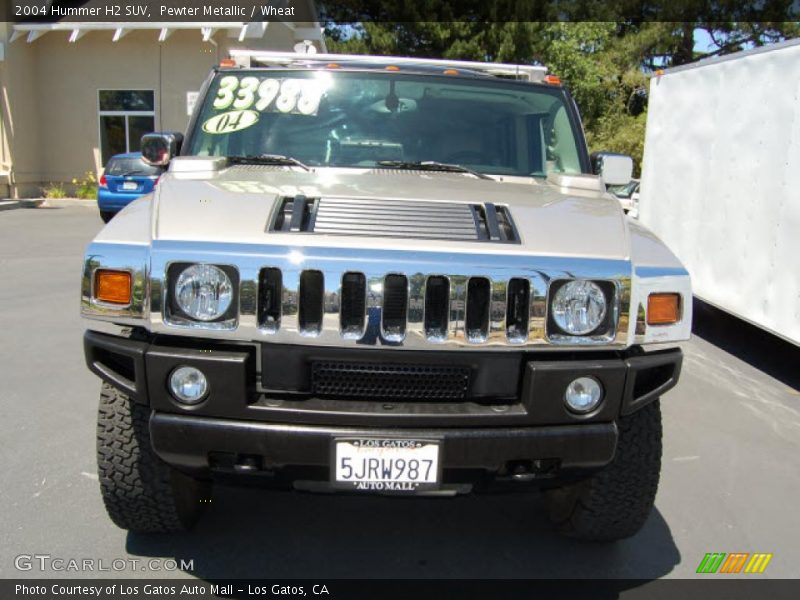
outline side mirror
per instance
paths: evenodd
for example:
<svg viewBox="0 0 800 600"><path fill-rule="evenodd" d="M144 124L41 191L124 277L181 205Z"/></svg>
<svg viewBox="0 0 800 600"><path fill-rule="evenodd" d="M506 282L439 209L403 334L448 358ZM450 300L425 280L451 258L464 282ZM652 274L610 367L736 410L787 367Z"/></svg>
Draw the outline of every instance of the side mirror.
<svg viewBox="0 0 800 600"><path fill-rule="evenodd" d="M592 170L596 175L600 175L606 185L623 185L628 183L632 180L633 168L633 159L629 156L621 154L602 152L598 152L591 155Z"/></svg>
<svg viewBox="0 0 800 600"><path fill-rule="evenodd" d="M143 161L149 165L166 167L173 157L177 156L180 151L183 140L183 134L176 132L159 132L146 134L141 139L141 151Z"/></svg>

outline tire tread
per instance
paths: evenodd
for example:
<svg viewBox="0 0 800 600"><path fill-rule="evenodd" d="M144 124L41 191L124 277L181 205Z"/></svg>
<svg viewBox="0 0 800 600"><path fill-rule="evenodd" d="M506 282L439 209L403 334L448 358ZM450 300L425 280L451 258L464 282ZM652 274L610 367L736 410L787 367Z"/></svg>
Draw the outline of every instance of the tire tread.
<svg viewBox="0 0 800 600"><path fill-rule="evenodd" d="M97 428L97 447L98 473L102 496L108 514L113 522L121 528L138 532L173 532L185 530L189 524L181 513L176 495L173 470L156 456L150 445L149 426L150 408L132 401L128 396L103 382L100 399Z"/></svg>
<svg viewBox="0 0 800 600"><path fill-rule="evenodd" d="M595 541L614 541L632 536L640 530L652 511L660 477L662 446L662 429L660 407L658 400L629 415L618 420L619 436L615 457L607 467L584 481L551 491L548 495L551 513L561 532L571 537Z"/></svg>

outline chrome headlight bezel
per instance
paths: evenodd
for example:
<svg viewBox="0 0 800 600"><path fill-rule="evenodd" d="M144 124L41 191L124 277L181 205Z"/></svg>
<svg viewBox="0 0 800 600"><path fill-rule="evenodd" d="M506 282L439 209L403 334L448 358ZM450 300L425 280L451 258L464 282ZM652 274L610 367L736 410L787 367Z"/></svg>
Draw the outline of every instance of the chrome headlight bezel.
<svg viewBox="0 0 800 600"><path fill-rule="evenodd" d="M239 304L239 274L235 266L200 262L181 262L169 264L167 270L167 301L165 309L165 321L170 325L198 328L230 330L236 328L238 324ZM200 319L187 312L181 304L178 297L179 293L177 286L179 278L187 269L201 266L212 267L222 272L230 282L232 292L230 302L225 311L213 319Z"/></svg>
<svg viewBox="0 0 800 600"><path fill-rule="evenodd" d="M618 282L610 280L599 280L587 278L575 278L573 279L563 279L551 281L548 292L547 309L548 313L547 322L547 337L551 342L562 343L592 343L607 342L614 339L619 315L619 297ZM604 313L595 326L591 329L572 332L558 323L554 312L554 304L557 294L567 286L575 282L587 282L597 287L602 294L605 305Z"/></svg>

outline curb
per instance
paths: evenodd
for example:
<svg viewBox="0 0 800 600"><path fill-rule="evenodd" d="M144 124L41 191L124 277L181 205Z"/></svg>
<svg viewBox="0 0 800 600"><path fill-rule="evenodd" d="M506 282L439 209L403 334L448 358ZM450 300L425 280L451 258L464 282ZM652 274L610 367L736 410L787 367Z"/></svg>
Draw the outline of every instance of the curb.
<svg viewBox="0 0 800 600"><path fill-rule="evenodd" d="M97 208L96 200L88 200L73 198L59 198L55 199L35 198L30 199L10 200L0 200L0 211L22 208L61 208L77 206L87 208Z"/></svg>
<svg viewBox="0 0 800 600"><path fill-rule="evenodd" d="M21 208L21 204L19 201L9 200L0 201L0 211L11 210L18 209L16 208Z"/></svg>
<svg viewBox="0 0 800 600"><path fill-rule="evenodd" d="M38 199L34 202L39 202L38 206L49 208L60 208L78 206L88 208L96 208L96 200L88 200L73 198L50 198L48 199Z"/></svg>
<svg viewBox="0 0 800 600"><path fill-rule="evenodd" d="M43 205L45 201L44 199L23 199L19 201L21 208L37 208Z"/></svg>

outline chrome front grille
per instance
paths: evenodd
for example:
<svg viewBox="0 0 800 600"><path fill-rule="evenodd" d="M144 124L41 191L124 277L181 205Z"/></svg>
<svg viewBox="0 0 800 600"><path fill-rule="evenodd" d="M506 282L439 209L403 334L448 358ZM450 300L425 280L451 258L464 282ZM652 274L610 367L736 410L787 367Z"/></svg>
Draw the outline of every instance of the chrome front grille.
<svg viewBox="0 0 800 600"><path fill-rule="evenodd" d="M394 273L368 281L364 273L351 271L343 273L339 282L327 282L323 273L317 270L304 270L299 273L299 287L297 291L279 287L283 277L279 269L270 267L260 270L258 293L258 327L268 334L279 333L285 320L283 310L296 319L298 334L305 337L319 336L326 322L336 319L340 337L367 343L371 340L387 343L402 343L410 331L432 343L442 343L461 336L469 344L484 344L490 339L515 344L525 344L530 333L544 326L545 311L542 297L538 298L531 312L530 281L518 278L493 283L487 277L429 276L415 276L411 286L407 276ZM282 300L277 295L281 288Z"/></svg>
<svg viewBox="0 0 800 600"><path fill-rule="evenodd" d="M239 272L239 313L237 322L228 330L203 330L203 337L329 347L394 347L406 349L519 349L541 346L566 346L620 347L626 344L630 286L630 262L621 260L578 260L561 257L533 257L520 254L497 255L348 248L277 246L251 246L243 244L211 244L200 248L175 242L155 242L152 258L149 319L153 331L181 335L197 335L202 324L178 326L163 319L168 267L174 260L233 265ZM564 341L547 337L547 299L550 282L578 277L607 280L618 292L612 308L614 329L600 336Z"/></svg>

